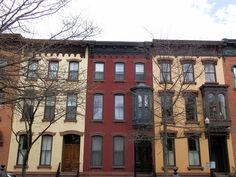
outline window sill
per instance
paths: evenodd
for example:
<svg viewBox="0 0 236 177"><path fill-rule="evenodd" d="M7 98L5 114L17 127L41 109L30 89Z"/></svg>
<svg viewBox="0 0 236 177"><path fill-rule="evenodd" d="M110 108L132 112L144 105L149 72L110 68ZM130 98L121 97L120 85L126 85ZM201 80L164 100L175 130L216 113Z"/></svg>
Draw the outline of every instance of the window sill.
<svg viewBox="0 0 236 177"><path fill-rule="evenodd" d="M72 80L74 79L68 79L65 81L70 82L79 82L79 80L78 79Z"/></svg>
<svg viewBox="0 0 236 177"><path fill-rule="evenodd" d="M125 169L125 166L112 166L113 169Z"/></svg>
<svg viewBox="0 0 236 177"><path fill-rule="evenodd" d="M77 120L75 119L65 119L64 122L77 122Z"/></svg>
<svg viewBox="0 0 236 177"><path fill-rule="evenodd" d="M42 122L50 122L54 119L52 118L44 118L43 117Z"/></svg>
<svg viewBox="0 0 236 177"><path fill-rule="evenodd" d="M39 165L38 164L37 169L51 169L52 168L51 165Z"/></svg>
<svg viewBox="0 0 236 177"><path fill-rule="evenodd" d="M174 166L168 166L167 169L170 170L178 169L178 167ZM164 167L162 167L163 172L164 171Z"/></svg>
<svg viewBox="0 0 236 177"><path fill-rule="evenodd" d="M219 85L219 83L217 82L206 82L203 84L210 85Z"/></svg>
<svg viewBox="0 0 236 177"><path fill-rule="evenodd" d="M104 82L106 80L102 79L104 80L98 80L94 79L93 81L96 82Z"/></svg>
<svg viewBox="0 0 236 177"><path fill-rule="evenodd" d="M103 123L105 121L103 119L97 120L92 119L92 122L97 123Z"/></svg>
<svg viewBox="0 0 236 177"><path fill-rule="evenodd" d="M25 78L25 81L37 81L39 79L37 78Z"/></svg>
<svg viewBox="0 0 236 177"><path fill-rule="evenodd" d="M123 83L127 81L124 80L114 80L115 83Z"/></svg>
<svg viewBox="0 0 236 177"><path fill-rule="evenodd" d="M135 82L140 83L145 83L147 81L143 80L135 80Z"/></svg>
<svg viewBox="0 0 236 177"><path fill-rule="evenodd" d="M159 84L173 84L173 81L169 81L165 82L164 81L160 81Z"/></svg>
<svg viewBox="0 0 236 177"><path fill-rule="evenodd" d="M125 120L113 120L114 123L125 123Z"/></svg>
<svg viewBox="0 0 236 177"><path fill-rule="evenodd" d="M99 169L103 168L103 166L90 166L91 169Z"/></svg>
<svg viewBox="0 0 236 177"><path fill-rule="evenodd" d="M189 170L199 170L203 171L204 167L200 166L190 166L186 168Z"/></svg>
<svg viewBox="0 0 236 177"><path fill-rule="evenodd" d="M200 122L198 121L186 121L185 124L195 124L200 125Z"/></svg>
<svg viewBox="0 0 236 177"><path fill-rule="evenodd" d="M183 82L183 84L188 85L186 84L191 84L196 85L196 82L194 81L190 82Z"/></svg>
<svg viewBox="0 0 236 177"><path fill-rule="evenodd" d="M24 167L22 166L24 165L18 165L20 164L14 166L15 169L20 168ZM28 170L28 165L26 167Z"/></svg>

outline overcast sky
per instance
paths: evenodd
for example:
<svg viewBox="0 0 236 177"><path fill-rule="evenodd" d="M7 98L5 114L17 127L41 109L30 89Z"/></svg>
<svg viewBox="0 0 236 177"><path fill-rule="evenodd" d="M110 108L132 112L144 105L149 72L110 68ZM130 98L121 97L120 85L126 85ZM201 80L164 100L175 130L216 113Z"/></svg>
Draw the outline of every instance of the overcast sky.
<svg viewBox="0 0 236 177"><path fill-rule="evenodd" d="M203 40L220 40L224 38L232 38L236 39L236 0L72 0L72 1L67 8L63 10L60 15L81 14L83 18L91 20L101 29L101 34L92 39L94 40L123 41L149 41L154 38L159 39L180 39ZM47 19L47 24L41 29L39 34L33 37L46 38L49 33L58 26L55 24L56 18L54 15L53 19Z"/></svg>

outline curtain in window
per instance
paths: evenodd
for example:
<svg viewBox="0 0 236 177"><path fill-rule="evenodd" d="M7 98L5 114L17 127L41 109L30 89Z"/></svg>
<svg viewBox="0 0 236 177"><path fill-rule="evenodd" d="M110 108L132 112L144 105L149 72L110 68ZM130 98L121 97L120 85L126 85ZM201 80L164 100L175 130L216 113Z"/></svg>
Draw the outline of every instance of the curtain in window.
<svg viewBox="0 0 236 177"><path fill-rule="evenodd" d="M118 120L123 120L124 118L124 96L122 95L115 95L115 119Z"/></svg>
<svg viewBox="0 0 236 177"><path fill-rule="evenodd" d="M101 166L102 164L102 137L97 136L93 136L95 137L92 137L92 156L91 160L92 160L91 162L93 166Z"/></svg>
<svg viewBox="0 0 236 177"><path fill-rule="evenodd" d="M113 162L115 166L120 166L124 165L124 138L122 137L114 137L114 146L113 144L114 148L113 146L114 150L114 153Z"/></svg>
<svg viewBox="0 0 236 177"><path fill-rule="evenodd" d="M93 114L93 118L94 120L98 120L102 119L103 113L103 95L94 95L94 103Z"/></svg>
<svg viewBox="0 0 236 177"><path fill-rule="evenodd" d="M41 153L40 164L43 165L50 165L51 163L51 158L52 142L52 136L46 135L48 136L43 136L42 139Z"/></svg>

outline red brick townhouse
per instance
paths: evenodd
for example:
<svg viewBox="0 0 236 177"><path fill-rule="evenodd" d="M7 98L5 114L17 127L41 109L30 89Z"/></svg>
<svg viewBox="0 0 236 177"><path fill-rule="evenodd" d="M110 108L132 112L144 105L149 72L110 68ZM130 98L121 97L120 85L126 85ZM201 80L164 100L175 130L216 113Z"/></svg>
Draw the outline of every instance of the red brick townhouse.
<svg viewBox="0 0 236 177"><path fill-rule="evenodd" d="M225 82L228 86L229 84L228 92L228 96L229 100L228 101L231 118L232 124L231 131L233 147L234 159L235 163L236 161L236 108L235 110L236 106L236 39L224 39L223 56L223 65Z"/></svg>
<svg viewBox="0 0 236 177"><path fill-rule="evenodd" d="M132 176L136 173L152 173L154 164L153 153L154 155L154 145L151 140L153 133L152 100L152 61L149 55L150 43L128 42L102 42L94 41L89 44L88 79L87 101L86 112L84 158L84 176L91 176L95 177L102 176Z"/></svg>

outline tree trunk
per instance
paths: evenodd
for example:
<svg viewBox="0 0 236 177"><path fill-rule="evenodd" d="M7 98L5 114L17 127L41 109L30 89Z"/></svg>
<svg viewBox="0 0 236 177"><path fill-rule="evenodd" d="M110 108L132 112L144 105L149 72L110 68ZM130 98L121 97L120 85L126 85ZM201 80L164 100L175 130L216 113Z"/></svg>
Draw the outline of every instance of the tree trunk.
<svg viewBox="0 0 236 177"><path fill-rule="evenodd" d="M164 133L163 131L163 157L164 173L164 177L167 177L168 175L168 163L167 165L168 159L167 160L168 156L167 152L168 154L167 143L167 127L165 117L163 123L163 127L164 125L163 129Z"/></svg>

